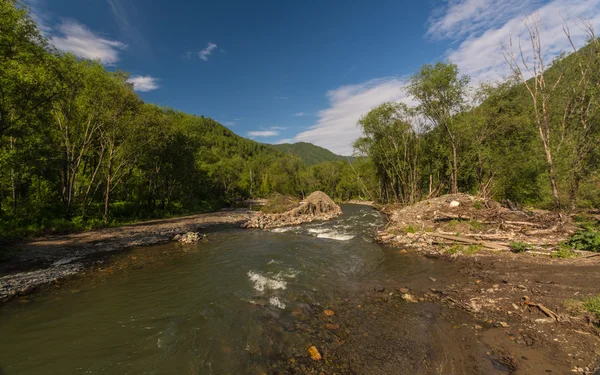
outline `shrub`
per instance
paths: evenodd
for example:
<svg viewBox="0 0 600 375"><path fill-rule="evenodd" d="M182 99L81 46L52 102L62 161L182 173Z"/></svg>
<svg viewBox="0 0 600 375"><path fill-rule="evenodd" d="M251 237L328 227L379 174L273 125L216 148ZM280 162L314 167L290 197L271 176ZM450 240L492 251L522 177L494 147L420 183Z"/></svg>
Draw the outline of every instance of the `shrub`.
<svg viewBox="0 0 600 375"><path fill-rule="evenodd" d="M532 249L532 246L529 244L522 242L511 242L509 246L510 246L512 252L517 253L522 253Z"/></svg>
<svg viewBox="0 0 600 375"><path fill-rule="evenodd" d="M582 250L598 252L600 251L600 231L595 227L591 225L586 225L574 234L567 242L570 247L577 250Z"/></svg>

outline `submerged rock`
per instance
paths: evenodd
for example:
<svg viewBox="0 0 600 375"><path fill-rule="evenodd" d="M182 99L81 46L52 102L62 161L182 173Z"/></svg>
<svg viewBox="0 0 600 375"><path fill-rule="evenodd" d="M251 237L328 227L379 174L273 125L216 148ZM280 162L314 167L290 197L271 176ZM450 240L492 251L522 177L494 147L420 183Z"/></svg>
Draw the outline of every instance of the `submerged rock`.
<svg viewBox="0 0 600 375"><path fill-rule="evenodd" d="M177 235L172 239L179 242L183 244L189 244L207 240L207 238L205 234L201 234L197 232L188 232L188 233L181 235Z"/></svg>
<svg viewBox="0 0 600 375"><path fill-rule="evenodd" d="M316 191L309 195L304 201L300 202L298 206L282 213L258 213L248 221L241 226L244 228L259 228L263 229L297 225L310 222L330 220L341 215L343 210L328 196L324 192Z"/></svg>

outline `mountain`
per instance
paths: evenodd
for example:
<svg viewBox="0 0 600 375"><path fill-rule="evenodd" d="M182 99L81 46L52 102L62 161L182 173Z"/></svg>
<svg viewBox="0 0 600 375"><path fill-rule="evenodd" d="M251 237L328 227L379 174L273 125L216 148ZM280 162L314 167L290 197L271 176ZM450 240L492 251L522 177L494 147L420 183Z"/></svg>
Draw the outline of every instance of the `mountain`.
<svg viewBox="0 0 600 375"><path fill-rule="evenodd" d="M347 157L335 154L328 150L310 143L302 142L291 144L283 144L273 145L275 148L284 153L293 155L299 157L302 161L308 165L315 165L325 161L352 160L352 157Z"/></svg>

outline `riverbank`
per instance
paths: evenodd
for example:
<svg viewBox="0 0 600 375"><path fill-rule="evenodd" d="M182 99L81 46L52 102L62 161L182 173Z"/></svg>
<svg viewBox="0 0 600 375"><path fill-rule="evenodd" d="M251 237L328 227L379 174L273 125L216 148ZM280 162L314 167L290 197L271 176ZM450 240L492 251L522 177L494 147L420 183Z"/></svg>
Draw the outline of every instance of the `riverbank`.
<svg viewBox="0 0 600 375"><path fill-rule="evenodd" d="M435 261L458 270L458 275L424 275L404 281L388 280L354 295L339 299L326 306L317 306L293 313L304 317L303 331L312 333L312 341L306 345L314 346L321 357L320 361L311 359L308 352L300 356L287 353L286 359L276 362L277 373L306 374L358 373L363 374L522 374L567 373L598 374L600 370L600 341L597 319L581 309L581 303L586 297L598 294L600 261L596 258L559 260L542 257L482 251L476 255L459 257L435 256ZM397 252L399 257L412 257L416 255Z"/></svg>
<svg viewBox="0 0 600 375"><path fill-rule="evenodd" d="M245 209L225 211L174 218L147 221L125 226L65 235L44 237L17 244L11 249L14 254L10 260L0 264L0 303L17 296L29 294L37 288L84 272L92 261L97 262L102 254L108 255L116 251L137 246L148 246L171 241L178 234L197 231L218 225L239 225L252 217L252 212Z"/></svg>

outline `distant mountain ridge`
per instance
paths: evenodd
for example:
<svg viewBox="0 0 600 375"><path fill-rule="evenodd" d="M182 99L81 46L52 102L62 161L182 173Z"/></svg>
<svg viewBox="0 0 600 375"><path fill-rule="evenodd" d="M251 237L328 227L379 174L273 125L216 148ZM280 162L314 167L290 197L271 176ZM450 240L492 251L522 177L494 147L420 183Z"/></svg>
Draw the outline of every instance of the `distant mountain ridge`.
<svg viewBox="0 0 600 375"><path fill-rule="evenodd" d="M306 165L315 165L323 162L332 161L345 161L352 160L352 157L349 157L338 155L326 149L307 142L298 142L290 145L289 143L273 145L275 148L284 153L291 154L300 158Z"/></svg>

